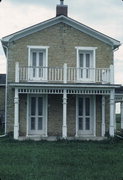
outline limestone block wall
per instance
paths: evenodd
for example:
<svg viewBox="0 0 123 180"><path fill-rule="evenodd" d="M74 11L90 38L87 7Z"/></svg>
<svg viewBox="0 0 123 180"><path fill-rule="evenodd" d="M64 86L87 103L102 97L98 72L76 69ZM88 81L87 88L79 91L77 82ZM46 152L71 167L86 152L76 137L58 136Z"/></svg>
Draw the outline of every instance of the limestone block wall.
<svg viewBox="0 0 123 180"><path fill-rule="evenodd" d="M61 136L62 134L62 126L63 116L63 112L62 97L63 99L62 95L49 95L48 98L48 136Z"/></svg>
<svg viewBox="0 0 123 180"><path fill-rule="evenodd" d="M67 127L68 129L67 130L68 136L73 136L74 137L76 133L76 95L68 95L68 99L66 100L68 100L67 105Z"/></svg>

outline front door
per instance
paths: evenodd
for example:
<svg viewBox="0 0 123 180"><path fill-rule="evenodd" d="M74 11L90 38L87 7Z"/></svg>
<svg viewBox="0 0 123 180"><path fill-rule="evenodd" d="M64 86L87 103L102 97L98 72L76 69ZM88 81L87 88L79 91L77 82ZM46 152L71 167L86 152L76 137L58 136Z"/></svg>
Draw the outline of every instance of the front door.
<svg viewBox="0 0 123 180"><path fill-rule="evenodd" d="M47 120L46 113L46 100L45 96L30 96L29 101L29 134L41 135L45 135L46 133L46 118Z"/></svg>
<svg viewBox="0 0 123 180"><path fill-rule="evenodd" d="M91 135L93 134L94 118L94 101L92 97L90 96L79 96L77 100L77 127L78 135Z"/></svg>

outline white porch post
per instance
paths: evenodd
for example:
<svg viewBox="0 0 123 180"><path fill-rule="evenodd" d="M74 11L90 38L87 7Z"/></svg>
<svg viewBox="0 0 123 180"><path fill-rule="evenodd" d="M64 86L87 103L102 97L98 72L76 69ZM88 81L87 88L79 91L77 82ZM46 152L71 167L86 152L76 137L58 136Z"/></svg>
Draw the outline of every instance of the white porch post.
<svg viewBox="0 0 123 180"><path fill-rule="evenodd" d="M19 101L18 90L19 89L15 88L15 92L14 103L14 139L18 139L19 135Z"/></svg>
<svg viewBox="0 0 123 180"><path fill-rule="evenodd" d="M115 111L115 103L114 96L115 98L114 93L115 95L114 90L112 90L110 94L110 125L109 132L110 136L112 136L113 138L114 134L114 125Z"/></svg>
<svg viewBox="0 0 123 180"><path fill-rule="evenodd" d="M123 129L123 102L121 102L121 129Z"/></svg>
<svg viewBox="0 0 123 180"><path fill-rule="evenodd" d="M105 133L105 96L102 96L102 137L104 137Z"/></svg>
<svg viewBox="0 0 123 180"><path fill-rule="evenodd" d="M63 138L67 138L67 91L68 90L64 89L63 96L63 121L62 132L62 136Z"/></svg>

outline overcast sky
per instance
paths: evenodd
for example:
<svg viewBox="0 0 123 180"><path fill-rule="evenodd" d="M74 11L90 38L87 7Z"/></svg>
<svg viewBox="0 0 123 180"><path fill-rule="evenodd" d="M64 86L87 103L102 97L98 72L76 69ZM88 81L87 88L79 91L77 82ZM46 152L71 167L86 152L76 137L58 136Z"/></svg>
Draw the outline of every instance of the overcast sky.
<svg viewBox="0 0 123 180"><path fill-rule="evenodd" d="M68 16L84 24L118 40L122 43L123 43L123 1L121 0L65 0L65 4L68 5ZM2 0L0 4L0 39L5 36L12 33L22 29L43 21L51 18L55 16L56 14L56 4L59 4L59 0ZM118 83L123 84L123 46L122 44L118 51L115 52L114 61L115 59L115 83ZM5 58L3 54L2 48L0 45L0 73L4 73L6 72L5 63L6 62Z"/></svg>

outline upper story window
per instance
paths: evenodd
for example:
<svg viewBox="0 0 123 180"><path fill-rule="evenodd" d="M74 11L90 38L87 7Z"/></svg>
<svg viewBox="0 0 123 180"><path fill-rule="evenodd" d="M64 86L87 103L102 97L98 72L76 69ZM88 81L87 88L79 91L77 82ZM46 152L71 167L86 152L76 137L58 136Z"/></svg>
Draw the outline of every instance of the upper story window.
<svg viewBox="0 0 123 180"><path fill-rule="evenodd" d="M28 78L30 81L33 80L47 80L47 74L48 58L48 47L44 46L28 46L28 68L29 66L28 74Z"/></svg>
<svg viewBox="0 0 123 180"><path fill-rule="evenodd" d="M98 48L94 47L76 47L77 51L77 79L78 81L93 82L95 79L95 61L96 63L95 56L95 50Z"/></svg>

